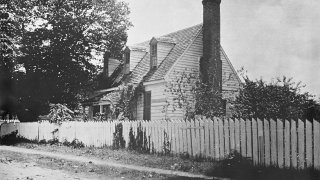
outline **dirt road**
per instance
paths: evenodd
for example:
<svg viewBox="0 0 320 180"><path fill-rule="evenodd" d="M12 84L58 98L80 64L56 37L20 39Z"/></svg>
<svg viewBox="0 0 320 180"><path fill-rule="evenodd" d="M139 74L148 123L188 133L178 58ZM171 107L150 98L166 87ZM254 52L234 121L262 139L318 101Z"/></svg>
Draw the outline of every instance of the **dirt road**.
<svg viewBox="0 0 320 180"><path fill-rule="evenodd" d="M45 156L37 154L29 154L18 152L8 151L0 149L0 179L3 180L58 180L91 179L136 179L144 179L148 178L155 179L163 179L166 177L152 173L147 173L131 170L121 168L117 168L101 166L94 164L90 161L86 163L67 160L56 157Z"/></svg>
<svg viewBox="0 0 320 180"><path fill-rule="evenodd" d="M87 166L83 168L78 168L77 164L69 163L63 161L71 167L66 167L60 160L47 158L41 156L27 155L19 153L2 151L0 153L0 179L3 180L64 180L87 179L123 179L125 178L118 178L110 176L104 174L94 173L94 166ZM89 169L85 172L84 169Z"/></svg>
<svg viewBox="0 0 320 180"><path fill-rule="evenodd" d="M23 163L17 162L14 160L12 161L11 159L3 158L3 156L1 153L0 168L0 176L2 180L20 179L24 180L37 179L42 180L49 179L66 180L83 179L87 179L87 178L67 172L59 170L54 170L46 168L40 167L33 163Z"/></svg>
<svg viewBox="0 0 320 180"><path fill-rule="evenodd" d="M55 153L51 152L39 151L31 149L20 148L9 146L0 146L0 179L15 179L13 180L22 179L65 179L69 180L74 179L172 179L202 179L204 176L181 172L138 166L115 163L114 162L102 161L97 159L68 154Z"/></svg>

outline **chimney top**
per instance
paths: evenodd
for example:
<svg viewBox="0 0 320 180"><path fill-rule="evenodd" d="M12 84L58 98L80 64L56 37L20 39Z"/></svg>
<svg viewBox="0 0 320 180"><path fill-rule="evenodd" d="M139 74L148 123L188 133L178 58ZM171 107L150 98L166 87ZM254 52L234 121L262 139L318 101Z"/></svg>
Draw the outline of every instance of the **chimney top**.
<svg viewBox="0 0 320 180"><path fill-rule="evenodd" d="M221 0L203 0L202 2L203 4L209 2L211 2L219 4L221 3Z"/></svg>

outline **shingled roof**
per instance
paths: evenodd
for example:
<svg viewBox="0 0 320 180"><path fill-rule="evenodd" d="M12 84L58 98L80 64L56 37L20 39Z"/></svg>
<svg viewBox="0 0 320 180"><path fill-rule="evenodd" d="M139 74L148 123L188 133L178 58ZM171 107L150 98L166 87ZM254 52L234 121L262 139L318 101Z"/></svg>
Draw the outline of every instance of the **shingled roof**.
<svg viewBox="0 0 320 180"><path fill-rule="evenodd" d="M150 69L150 62L149 46L150 40L140 43L132 45L135 47L143 47L147 50L146 53L132 71L132 72L124 76L121 70L124 66L119 66L114 73L118 73L112 75L115 81L112 86L116 86L122 83L128 83L137 84L141 82L146 82L163 79L177 59L183 54L199 34L202 30L202 23L194 26L155 38L159 40L174 40L174 45L172 49L167 56L161 63L158 67L154 69ZM225 56L225 57L230 64L229 60L221 47L221 56Z"/></svg>
<svg viewBox="0 0 320 180"><path fill-rule="evenodd" d="M147 73L143 81L146 82L150 81L163 79L166 74L174 63L183 53L189 46L197 36L202 29L202 24L201 24L191 27L175 32L162 36L158 39L169 37L175 40L175 45L171 51L158 67L158 68L152 70ZM150 60L150 57L147 58Z"/></svg>

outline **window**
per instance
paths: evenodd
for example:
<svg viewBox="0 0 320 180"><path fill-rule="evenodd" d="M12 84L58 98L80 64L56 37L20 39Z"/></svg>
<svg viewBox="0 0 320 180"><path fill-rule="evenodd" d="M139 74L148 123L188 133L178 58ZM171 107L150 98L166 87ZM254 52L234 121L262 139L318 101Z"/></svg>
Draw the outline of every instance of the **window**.
<svg viewBox="0 0 320 180"><path fill-rule="evenodd" d="M150 68L158 67L157 66L157 44L153 44L152 46L151 44L150 57L150 62L151 60L150 64Z"/></svg>

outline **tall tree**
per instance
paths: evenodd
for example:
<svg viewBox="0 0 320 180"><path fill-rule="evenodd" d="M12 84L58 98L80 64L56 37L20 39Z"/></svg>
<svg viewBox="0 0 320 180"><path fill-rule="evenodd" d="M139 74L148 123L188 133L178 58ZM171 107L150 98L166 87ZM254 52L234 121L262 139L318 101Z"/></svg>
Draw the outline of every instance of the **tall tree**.
<svg viewBox="0 0 320 180"><path fill-rule="evenodd" d="M18 57L18 62L26 71L17 75L17 87L19 98L19 102L23 105L22 109L27 109L31 119L35 120L37 115L43 113L47 113L49 108L49 103L65 103L72 108L76 106L88 90L92 82L93 77L97 74L97 67L92 63L95 56L107 51L112 52L112 56L119 57L127 39L127 30L131 25L128 18L129 12L127 4L113 0L55 0L45 1L33 0L26 4L18 4L19 8L29 11L28 15L28 19L25 23L22 30L20 51L22 55Z"/></svg>
<svg viewBox="0 0 320 180"><path fill-rule="evenodd" d="M12 84L12 80L14 68L14 58L13 54L14 48L14 33L15 27L14 21L12 15L8 10L10 9L10 5L8 1L0 1L0 114L1 118L4 118L8 115L12 116L14 109L14 102L15 100L13 95Z"/></svg>

